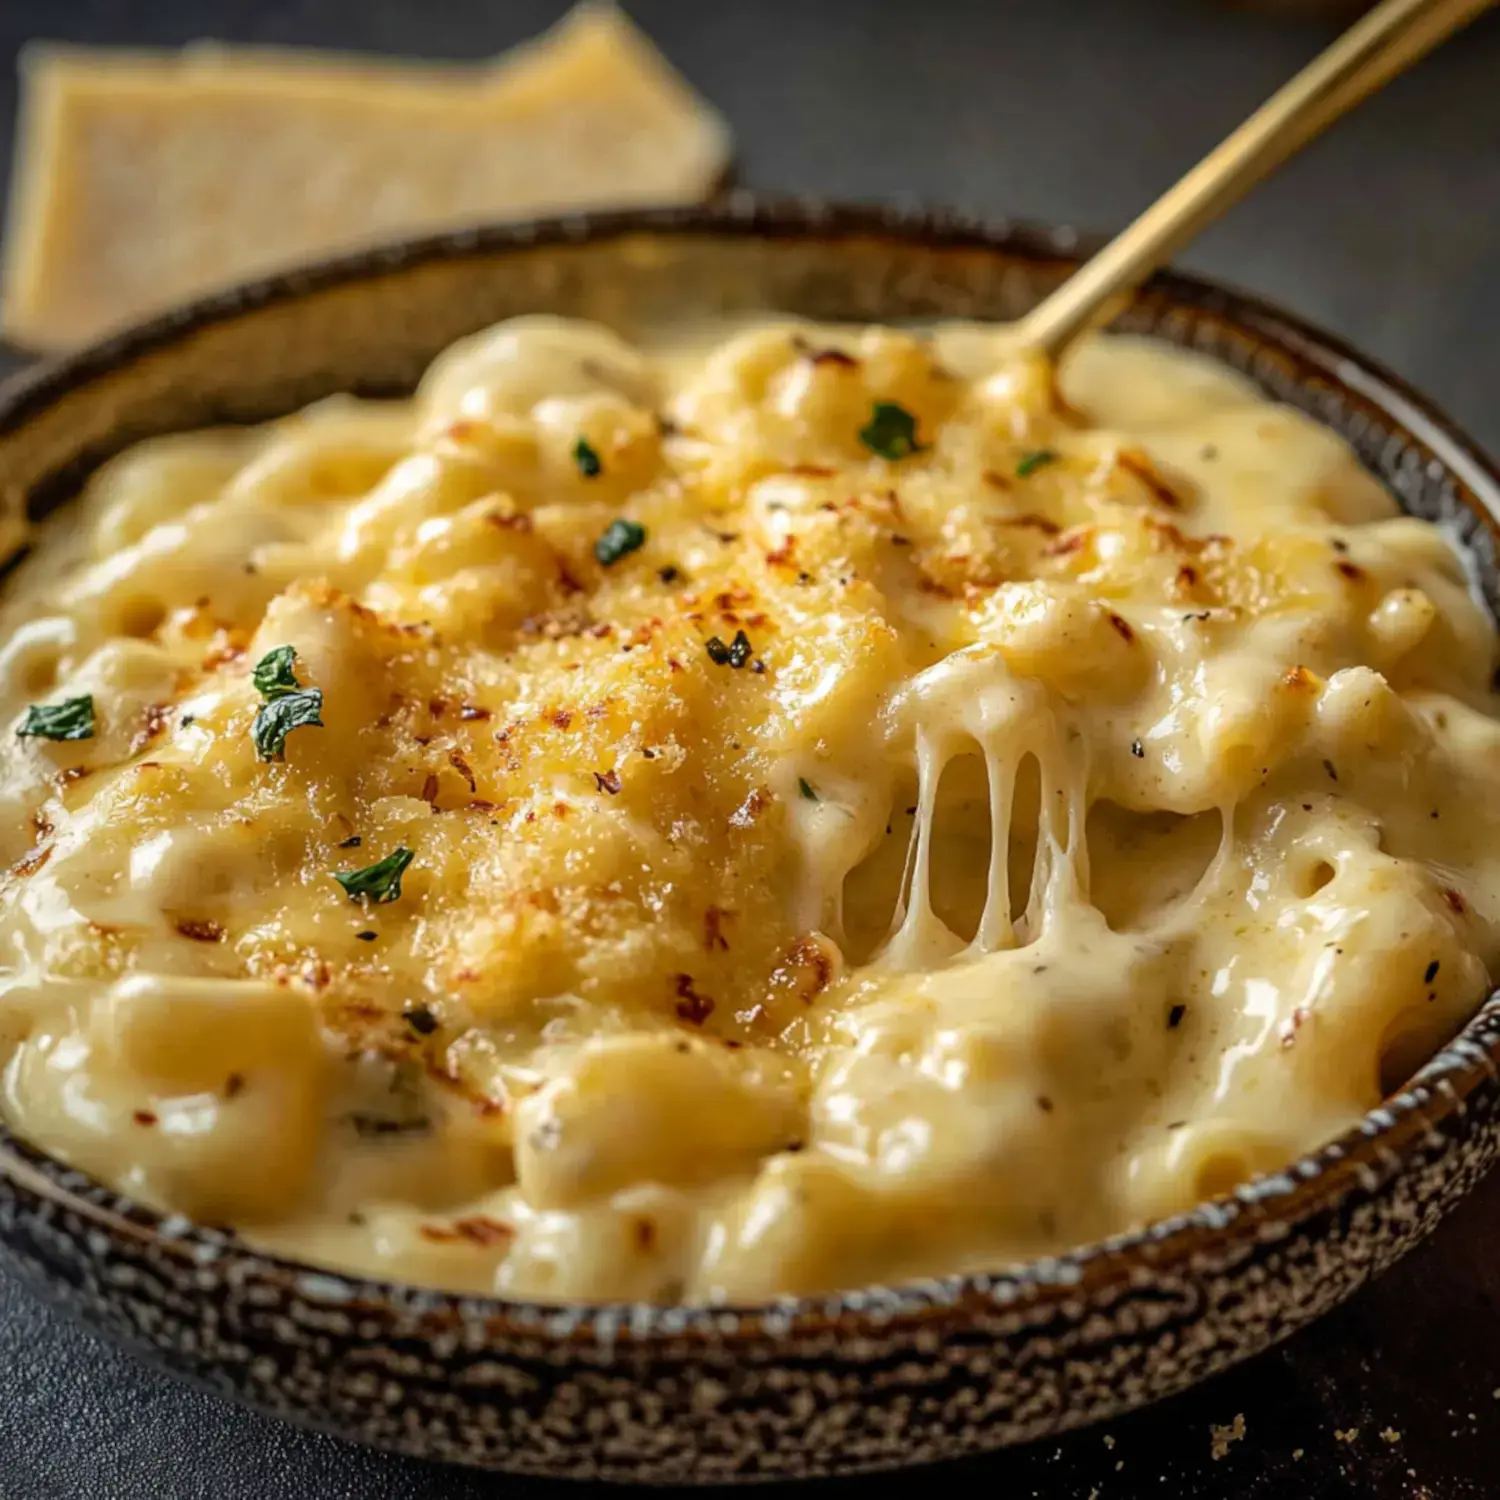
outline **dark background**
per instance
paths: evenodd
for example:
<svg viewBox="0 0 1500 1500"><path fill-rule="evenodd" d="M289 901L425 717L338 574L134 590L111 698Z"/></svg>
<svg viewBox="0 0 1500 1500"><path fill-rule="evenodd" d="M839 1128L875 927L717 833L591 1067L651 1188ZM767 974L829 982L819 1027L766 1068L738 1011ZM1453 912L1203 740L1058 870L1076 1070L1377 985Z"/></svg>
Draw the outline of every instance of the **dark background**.
<svg viewBox="0 0 1500 1500"><path fill-rule="evenodd" d="M742 180L752 186L846 197L918 200L1107 229L1128 220L1332 36L1332 23L1181 0L625 0L631 13L734 125ZM1406 1497L1445 1500L1500 1496L1500 1191L1495 1181L1389 1277L1287 1345L1195 1392L1104 1429L919 1477L826 1483L828 1497L968 1484L998 1499L1131 1500L1135 1497ZM1500 15L1482 22L1345 122L1192 247L1185 263L1285 303L1342 334L1432 395L1484 445L1500 446ZM0 1277L0 1500L388 1500L581 1494L559 1486L456 1472L370 1455L248 1415L146 1370L63 1322ZM544 0L0 0L0 164L7 158L15 94L9 62L27 38L173 46L199 36L461 58L489 55L548 24L564 6ZM1211 1430L1239 1416L1246 1434L1215 1460Z"/></svg>

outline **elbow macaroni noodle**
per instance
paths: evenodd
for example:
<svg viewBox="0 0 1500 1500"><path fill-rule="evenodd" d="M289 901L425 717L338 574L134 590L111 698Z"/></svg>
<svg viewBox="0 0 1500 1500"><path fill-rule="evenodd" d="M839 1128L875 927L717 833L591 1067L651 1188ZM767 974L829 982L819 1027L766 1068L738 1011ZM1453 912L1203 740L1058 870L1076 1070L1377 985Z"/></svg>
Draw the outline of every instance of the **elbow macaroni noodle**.
<svg viewBox="0 0 1500 1500"><path fill-rule="evenodd" d="M784 323L682 330L635 348L597 325L528 317L447 350L409 404L330 399L280 423L150 440L107 464L17 572L0 614L0 860L0 1104L30 1140L128 1192L312 1262L428 1284L545 1298L750 1299L1003 1264L1113 1233L1279 1167L1352 1123L1455 1031L1488 988L1500 950L1500 728L1491 684L1497 637L1444 537L1398 510L1334 436L1190 354L1127 339L1094 340L1054 380L995 328L863 329ZM90 699L91 733L49 739L36 706L75 716ZM263 725L297 709L278 746ZM284 677L257 662L292 647Z"/></svg>

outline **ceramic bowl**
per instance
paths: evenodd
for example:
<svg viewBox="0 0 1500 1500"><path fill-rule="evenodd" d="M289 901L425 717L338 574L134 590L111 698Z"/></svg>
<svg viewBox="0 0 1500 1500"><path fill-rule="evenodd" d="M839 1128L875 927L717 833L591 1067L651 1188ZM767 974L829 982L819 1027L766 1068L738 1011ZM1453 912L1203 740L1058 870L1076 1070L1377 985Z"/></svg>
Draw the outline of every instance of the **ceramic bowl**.
<svg viewBox="0 0 1500 1500"><path fill-rule="evenodd" d="M1173 1219L1047 1260L970 1275L751 1307L541 1306L364 1281L265 1256L225 1233L143 1209L0 1129L0 1257L33 1287L136 1350L255 1408L363 1443L466 1464L536 1474L655 1481L766 1480L917 1463L1035 1439L1161 1398L1255 1353L1332 1307L1418 1242L1489 1167L1500 1150L1500 998L1492 996L1451 1044L1351 1132L1288 1167ZM709 209L606 215L480 229L362 254L209 299L29 374L0 395L0 501L41 511L63 503L101 458L150 433L276 416L331 392L404 393L434 354L460 335L518 313L553 310L625 325L691 311L773 308L830 319L1014 318L1061 278L1084 247L1070 231L735 197ZM1161 275L1140 295L1119 326L1202 351L1339 432L1409 510L1448 526L1468 550L1493 608L1500 477L1473 445L1412 391L1352 350L1263 303L1188 276Z"/></svg>

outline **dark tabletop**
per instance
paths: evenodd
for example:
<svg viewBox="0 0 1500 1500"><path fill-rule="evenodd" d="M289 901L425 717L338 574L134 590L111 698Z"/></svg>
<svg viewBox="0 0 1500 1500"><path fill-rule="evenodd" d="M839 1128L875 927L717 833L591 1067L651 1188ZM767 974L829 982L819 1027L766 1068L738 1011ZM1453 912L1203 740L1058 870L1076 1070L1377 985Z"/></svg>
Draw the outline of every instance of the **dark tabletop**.
<svg viewBox="0 0 1500 1500"><path fill-rule="evenodd" d="M1122 224L1328 39L1328 26L1231 10L1200 0L626 0L633 14L734 124L747 184L851 197L916 199L1105 228ZM938 1470L920 1481L974 1486L996 1499L1130 1500L1134 1497L1426 1497L1437 1500L1500 1496L1500 1178L1495 1178L1397 1270L1288 1344L1198 1390L1117 1423L1018 1452ZM1500 445L1500 18L1484 22L1344 123L1196 244L1186 263L1281 301L1343 334L1434 396L1484 444ZM60 1319L0 1276L0 1500L425 1500L583 1493L380 1457L258 1418L147 1370ZM175 44L200 36L460 57L483 56L541 28L563 7L555 0L426 0L0 0L0 63L31 36L109 43ZM822 1494L907 1493L910 1480L830 1482ZM7 155L14 84L0 77L0 164Z"/></svg>

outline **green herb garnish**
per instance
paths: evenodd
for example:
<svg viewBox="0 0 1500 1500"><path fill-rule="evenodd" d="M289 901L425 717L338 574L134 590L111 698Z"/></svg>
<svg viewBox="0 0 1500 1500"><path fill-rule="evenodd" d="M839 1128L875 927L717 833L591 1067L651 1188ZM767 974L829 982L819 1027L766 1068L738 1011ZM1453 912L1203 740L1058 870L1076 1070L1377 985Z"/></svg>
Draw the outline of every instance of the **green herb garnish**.
<svg viewBox="0 0 1500 1500"><path fill-rule="evenodd" d="M403 1014L406 1022L417 1034L425 1036L432 1035L439 1029L440 1023L439 1018L428 1005L420 1003L406 1006Z"/></svg>
<svg viewBox="0 0 1500 1500"><path fill-rule="evenodd" d="M593 478L602 473L602 462L597 452L584 437L579 436L575 443L572 455L580 473L585 478Z"/></svg>
<svg viewBox="0 0 1500 1500"><path fill-rule="evenodd" d="M1060 455L1056 451L1048 449L1039 449L1024 454L1018 463L1015 472L1017 477L1026 478L1041 468L1058 460Z"/></svg>
<svg viewBox="0 0 1500 1500"><path fill-rule="evenodd" d="M352 899L368 898L378 904L394 901L401 895L401 876L414 858L414 852L399 845L391 854L369 866L349 872L334 872L333 876Z"/></svg>
<svg viewBox="0 0 1500 1500"><path fill-rule="evenodd" d="M753 647L744 630L738 630L731 643L727 645L718 636L710 637L705 644L705 648L711 660L718 665L727 665L735 669L743 668L750 660L753 653Z"/></svg>
<svg viewBox="0 0 1500 1500"><path fill-rule="evenodd" d="M323 694L320 689L310 688L288 692L262 705L252 723L252 738L260 758L267 761L284 760L285 739L297 727L323 727L321 712Z"/></svg>
<svg viewBox="0 0 1500 1500"><path fill-rule="evenodd" d="M271 762L283 759L285 741L288 734L297 727L322 727L321 712L323 697L321 689L301 687L293 669L296 654L294 646L284 645L271 650L255 666L252 681L265 700L255 717L252 727L252 738L260 758Z"/></svg>
<svg viewBox="0 0 1500 1500"><path fill-rule="evenodd" d="M923 450L923 446L916 441L916 418L899 404L887 402L874 402L870 422L858 434L862 443L873 452L887 460L896 461Z"/></svg>
<svg viewBox="0 0 1500 1500"><path fill-rule="evenodd" d="M93 737L95 730L93 695L86 694L51 705L31 705L16 732L19 737L35 737L58 741L77 741Z"/></svg>
<svg viewBox="0 0 1500 1500"><path fill-rule="evenodd" d="M646 539L646 530L636 522L623 518L618 518L611 522L594 543L594 555L601 565L607 567L640 548Z"/></svg>
<svg viewBox="0 0 1500 1500"><path fill-rule="evenodd" d="M257 691L268 701L298 690L300 686L293 669L296 653L295 648L289 645L283 645L272 650L259 661L253 671L253 682Z"/></svg>
<svg viewBox="0 0 1500 1500"><path fill-rule="evenodd" d="M815 789L806 778L799 778L798 784L801 796L805 799L817 803L821 801Z"/></svg>

